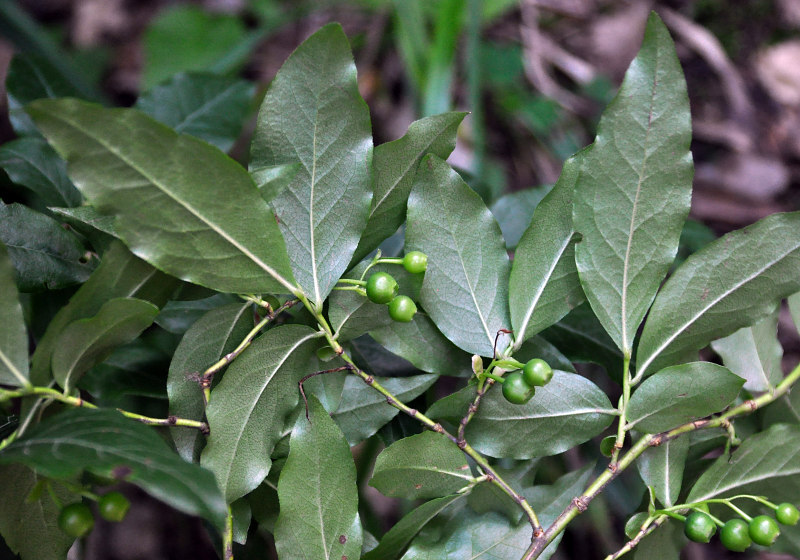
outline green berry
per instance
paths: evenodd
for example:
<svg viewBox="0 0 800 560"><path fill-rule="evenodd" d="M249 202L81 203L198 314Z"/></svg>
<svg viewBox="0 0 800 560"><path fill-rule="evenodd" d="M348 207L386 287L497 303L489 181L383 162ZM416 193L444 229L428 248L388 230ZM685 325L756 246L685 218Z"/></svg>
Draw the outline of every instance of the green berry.
<svg viewBox="0 0 800 560"><path fill-rule="evenodd" d="M748 548L752 543L747 522L742 519L735 518L726 522L720 530L720 540L725 547L729 550L737 552L742 552Z"/></svg>
<svg viewBox="0 0 800 560"><path fill-rule="evenodd" d="M536 389L525 382L522 372L516 371L505 376L502 388L502 392L505 399L511 403L520 405L527 403L534 395Z"/></svg>
<svg viewBox="0 0 800 560"><path fill-rule="evenodd" d="M104 494L98 501L98 509L101 517L106 520L114 522L121 522L125 517L131 505L129 501L124 495L115 491Z"/></svg>
<svg viewBox="0 0 800 560"><path fill-rule="evenodd" d="M416 274L425 272L427 267L427 255L419 251L413 251L406 254L403 259L403 265L406 271L413 274Z"/></svg>
<svg viewBox="0 0 800 560"><path fill-rule="evenodd" d="M392 319L399 322L411 322L418 309L412 299L407 296L401 295L391 300L389 304L389 314Z"/></svg>
<svg viewBox="0 0 800 560"><path fill-rule="evenodd" d="M780 531L779 527L776 521L767 515L761 515L752 519L749 524L749 534L754 543L764 546L768 546L772 545L779 535Z"/></svg>
<svg viewBox="0 0 800 560"><path fill-rule="evenodd" d="M58 518L58 527L65 533L71 537L76 538L80 538L85 536L93 529L94 523L94 518L89 507L81 502L66 505L60 512Z"/></svg>
<svg viewBox="0 0 800 560"><path fill-rule="evenodd" d="M531 386L544 386L552 379L553 373L552 369L546 361L537 358L527 362L523 368L523 375L527 384Z"/></svg>
<svg viewBox="0 0 800 560"><path fill-rule="evenodd" d="M705 512L694 511L686 517L684 529L684 533L686 537L695 542L702 543L708 543L716 531L716 525L712 518Z"/></svg>
<svg viewBox="0 0 800 560"><path fill-rule="evenodd" d="M397 282L390 274L383 272L376 272L369 277L366 286L366 293L370 301L380 304L386 304L392 301L398 293L399 288Z"/></svg>
<svg viewBox="0 0 800 560"><path fill-rule="evenodd" d="M778 522L784 525L795 526L800 519L800 512L792 503L782 503L777 506L775 514Z"/></svg>

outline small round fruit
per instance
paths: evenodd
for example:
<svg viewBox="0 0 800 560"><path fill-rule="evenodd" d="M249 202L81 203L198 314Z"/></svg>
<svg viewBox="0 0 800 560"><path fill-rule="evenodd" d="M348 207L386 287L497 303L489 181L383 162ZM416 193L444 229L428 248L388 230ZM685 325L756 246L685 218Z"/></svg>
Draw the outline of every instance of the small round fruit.
<svg viewBox="0 0 800 560"><path fill-rule="evenodd" d="M780 534L780 530L776 521L767 515L759 515L751 520L749 524L749 534L754 543L764 546L771 546Z"/></svg>
<svg viewBox="0 0 800 560"><path fill-rule="evenodd" d="M392 319L398 322L411 322L418 309L412 299L408 296L400 295L391 300L389 304L389 314Z"/></svg>
<svg viewBox="0 0 800 560"><path fill-rule="evenodd" d="M413 251L406 254L403 259L403 265L406 271L415 274L426 272L428 256L420 251Z"/></svg>
<svg viewBox="0 0 800 560"><path fill-rule="evenodd" d="M66 505L60 512L58 518L58 527L65 533L71 537L76 538L81 538L88 534L92 529L94 525L94 518L89 507L81 502Z"/></svg>
<svg viewBox="0 0 800 560"><path fill-rule="evenodd" d="M777 506L775 514L778 522L784 525L788 525L793 526L797 524L800 519L800 511L792 503L782 503Z"/></svg>
<svg viewBox="0 0 800 560"><path fill-rule="evenodd" d="M702 543L708 543L716 531L716 525L712 518L707 514L699 511L694 511L686 517L684 528L684 533L686 537L695 542Z"/></svg>
<svg viewBox="0 0 800 560"><path fill-rule="evenodd" d="M383 272L376 272L369 277L366 286L366 293L370 301L380 304L386 304L392 301L398 293L399 288L397 282L390 274Z"/></svg>
<svg viewBox="0 0 800 560"><path fill-rule="evenodd" d="M523 375L527 384L531 386L544 386L552 379L553 373L552 369L547 362L539 358L528 361L523 368Z"/></svg>
<svg viewBox="0 0 800 560"><path fill-rule="evenodd" d="M737 552L742 552L751 546L752 540L749 534L749 530L747 522L739 518L733 518L726 522L720 530L720 540L725 547L729 550Z"/></svg>
<svg viewBox="0 0 800 560"><path fill-rule="evenodd" d="M107 521L120 522L124 519L131 505L129 501L124 495L115 491L104 494L98 501L98 509L101 517Z"/></svg>
<svg viewBox="0 0 800 560"><path fill-rule="evenodd" d="M521 372L517 371L505 376L502 388L502 392L505 399L511 403L520 405L527 403L534 395L536 389L526 383Z"/></svg>

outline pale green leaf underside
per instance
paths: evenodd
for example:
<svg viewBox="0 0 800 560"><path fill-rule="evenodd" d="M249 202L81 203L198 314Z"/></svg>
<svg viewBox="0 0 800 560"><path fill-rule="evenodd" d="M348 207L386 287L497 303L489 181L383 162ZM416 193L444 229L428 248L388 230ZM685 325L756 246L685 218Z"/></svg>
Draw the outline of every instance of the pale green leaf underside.
<svg viewBox="0 0 800 560"><path fill-rule="evenodd" d="M0 323L0 384L15 386L22 386L27 384L29 375L28 354L28 336L14 278L14 272L5 246L0 242L0 316L4 317Z"/></svg>

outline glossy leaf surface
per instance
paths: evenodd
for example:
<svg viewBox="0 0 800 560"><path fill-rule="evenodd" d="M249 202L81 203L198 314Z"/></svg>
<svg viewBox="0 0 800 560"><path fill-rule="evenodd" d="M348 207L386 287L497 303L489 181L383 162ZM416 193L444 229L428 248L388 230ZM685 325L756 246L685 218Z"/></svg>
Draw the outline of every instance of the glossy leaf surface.
<svg viewBox="0 0 800 560"><path fill-rule="evenodd" d="M81 202L81 196L67 176L66 164L50 146L40 137L24 137L4 144L0 148L0 165L6 172L11 180L15 183L33 191L45 206L78 206Z"/></svg>
<svg viewBox="0 0 800 560"><path fill-rule="evenodd" d="M5 246L0 242L0 315L4 318L0 323L0 384L15 386L21 386L28 383L29 374L28 351L28 336L18 293L14 279L14 272Z"/></svg>

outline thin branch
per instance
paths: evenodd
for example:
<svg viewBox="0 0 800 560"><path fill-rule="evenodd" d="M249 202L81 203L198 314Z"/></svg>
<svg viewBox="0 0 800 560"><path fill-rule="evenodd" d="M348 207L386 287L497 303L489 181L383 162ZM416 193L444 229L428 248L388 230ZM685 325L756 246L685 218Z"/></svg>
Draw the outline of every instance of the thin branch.
<svg viewBox="0 0 800 560"><path fill-rule="evenodd" d="M604 560L616 560L632 550L639 544L641 540L669 520L669 516L663 515L655 520L647 526L640 529L640 530L635 536L616 552L607 556Z"/></svg>
<svg viewBox="0 0 800 560"><path fill-rule="evenodd" d="M305 376L298 382L299 388L305 407L305 413L306 419L310 422L308 402L303 385L307 380L320 375L344 371L352 371L353 366L349 364L347 365L326 370L317 371Z"/></svg>

